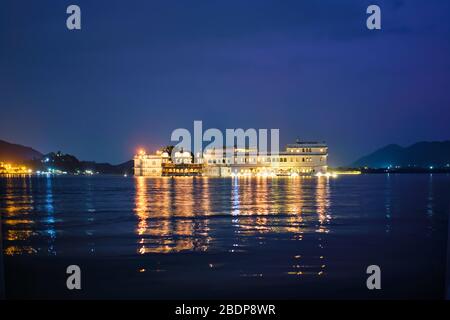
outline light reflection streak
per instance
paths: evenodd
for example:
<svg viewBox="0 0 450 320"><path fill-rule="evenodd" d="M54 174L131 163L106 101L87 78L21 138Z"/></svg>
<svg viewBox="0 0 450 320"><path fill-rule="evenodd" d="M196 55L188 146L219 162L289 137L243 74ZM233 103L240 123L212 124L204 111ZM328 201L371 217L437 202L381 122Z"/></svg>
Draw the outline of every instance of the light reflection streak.
<svg viewBox="0 0 450 320"><path fill-rule="evenodd" d="M331 215L329 213L330 202L329 201L329 189L330 177L321 177L317 179L316 191L315 200L316 198L316 203L319 225L318 232L323 232L327 233L329 230L327 225L331 219Z"/></svg>
<svg viewBox="0 0 450 320"><path fill-rule="evenodd" d="M55 224L53 191L52 184L52 177L47 175L46 180L46 203L45 207L46 209L47 217L44 222L46 225L46 232L49 238L48 241L49 241L48 252L51 254L56 254L54 246L54 242L56 238Z"/></svg>
<svg viewBox="0 0 450 320"><path fill-rule="evenodd" d="M136 187L135 210L138 220L136 233L139 237L138 254L159 253L168 253L186 251L206 251L211 240L209 236L208 217L210 209L210 200L208 179L191 177L169 178L154 178L136 177Z"/></svg>
<svg viewBox="0 0 450 320"><path fill-rule="evenodd" d="M386 176L385 201L385 212L386 210L385 216L386 220L385 225L385 232L388 233L391 231L392 208L392 184L391 177L388 173Z"/></svg>
<svg viewBox="0 0 450 320"><path fill-rule="evenodd" d="M312 198L315 202L314 210L316 214L317 223L315 231L318 251L314 256L307 257L308 264L301 263L304 259L304 255L300 254L294 256L290 271L286 271L288 275L301 277L307 275L324 276L326 268L324 250L326 246L325 239L326 235L329 231L328 225L331 219L330 206L330 181L329 177L318 177L314 183L314 187L313 189L315 193ZM290 194L297 194L299 199L303 200L308 197L300 187L300 190L291 190ZM302 241L303 237L301 233L297 239ZM301 219L298 223L303 223L303 218L301 213L300 215ZM302 208L304 202L301 202L298 207ZM317 263L311 263L311 261L315 261ZM291 225L293 222L291 219Z"/></svg>
<svg viewBox="0 0 450 320"><path fill-rule="evenodd" d="M434 230L433 225L433 221L432 219L434 215L434 208L435 204L434 202L433 181L433 173L429 174L428 185L428 190L426 204L426 215L428 219L427 235L430 237Z"/></svg>
<svg viewBox="0 0 450 320"><path fill-rule="evenodd" d="M429 174L428 185L427 203L426 208L426 213L428 217L432 218L432 217L434 214L434 202L433 183L433 174Z"/></svg>
<svg viewBox="0 0 450 320"><path fill-rule="evenodd" d="M5 184L5 194L3 199L5 203L3 222L3 224L7 226L4 238L6 240L4 248L4 254L9 255L33 254L38 251L26 242L35 234L32 228L35 222L27 217L34 209L34 201L32 195L32 180L28 177L23 177L7 177Z"/></svg>
<svg viewBox="0 0 450 320"><path fill-rule="evenodd" d="M275 179L262 177L235 179L227 181L202 177L158 178L135 177L134 182L135 191L133 204L136 221L132 230L136 237L136 246L133 250L139 254L163 254L181 252L193 252L230 249L234 252L245 251L255 243L259 246L264 246L278 239L286 239L292 242L301 241L308 237L308 241L316 241L321 261L317 263L302 264L302 259L311 259L310 253L305 253L300 242L296 256L304 257L288 265L297 266L289 271L301 276L312 272L324 274L325 263L323 263L326 234L328 232L330 217L329 181L326 177L306 179L301 178ZM39 181L38 185L32 186L30 182L13 183L9 181L5 198L5 218L7 245L4 249L8 255L37 253L28 240L36 234L32 226L40 219L44 228L38 233L47 235L48 244L46 252L52 254L56 252L53 246L57 236L56 229L55 209L54 178L48 177ZM83 209L89 212L88 220L93 217L91 213L96 211L93 204L93 193L86 184L87 189ZM231 219L232 229L226 227L220 230L223 234L217 235L217 224L222 225L227 214ZM232 247L223 240L230 230L234 233ZM32 212L45 213L44 218L26 217ZM36 208L32 187L39 196ZM226 194L218 194L224 187L232 189Z"/></svg>

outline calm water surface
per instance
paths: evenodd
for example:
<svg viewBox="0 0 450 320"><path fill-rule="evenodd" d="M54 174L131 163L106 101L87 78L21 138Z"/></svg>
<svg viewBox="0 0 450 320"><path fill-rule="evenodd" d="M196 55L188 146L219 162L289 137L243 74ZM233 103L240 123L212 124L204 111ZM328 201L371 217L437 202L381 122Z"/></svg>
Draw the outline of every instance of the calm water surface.
<svg viewBox="0 0 450 320"><path fill-rule="evenodd" d="M221 179L196 177L170 178L119 177L115 176L0 178L0 200L4 261L3 279L7 298L313 298L442 298L445 294L445 277L450 185L450 175L391 175L340 176L336 178L257 178ZM366 287L366 267L372 264L380 265L382 272L382 291L369 291ZM82 272L82 291L66 290L66 267L72 264L80 265Z"/></svg>

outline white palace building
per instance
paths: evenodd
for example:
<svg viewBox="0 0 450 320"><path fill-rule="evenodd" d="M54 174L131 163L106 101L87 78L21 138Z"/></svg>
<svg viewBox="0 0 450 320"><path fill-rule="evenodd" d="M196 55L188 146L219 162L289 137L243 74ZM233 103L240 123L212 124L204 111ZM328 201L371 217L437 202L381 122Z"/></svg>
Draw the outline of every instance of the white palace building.
<svg viewBox="0 0 450 320"><path fill-rule="evenodd" d="M317 142L305 142L297 141L296 143L287 145L285 150L275 155L261 154L256 150L232 148L226 148L221 151L210 148L204 152L203 156L195 156L189 152L181 150L173 152L173 158L166 152L158 151L154 154L148 154L141 150L134 158L134 171L136 176L197 176L220 177L249 176L292 176L322 174L326 174L327 168L328 147L325 143Z"/></svg>

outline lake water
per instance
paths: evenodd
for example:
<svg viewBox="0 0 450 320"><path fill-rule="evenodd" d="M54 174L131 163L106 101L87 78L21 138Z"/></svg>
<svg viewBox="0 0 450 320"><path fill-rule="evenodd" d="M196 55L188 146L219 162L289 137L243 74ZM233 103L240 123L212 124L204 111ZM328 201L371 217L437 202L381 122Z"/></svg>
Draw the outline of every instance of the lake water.
<svg viewBox="0 0 450 320"><path fill-rule="evenodd" d="M0 210L2 218L3 282L7 298L133 298L160 299L231 298L444 298L445 292L446 260L450 186L450 175L404 174L374 174L337 177L257 178L221 179L196 177L164 178L125 177L113 176L0 178ZM69 291L66 287L66 267L73 264L80 266L82 273L82 290ZM381 267L381 290L368 290L366 286L366 267L374 264Z"/></svg>

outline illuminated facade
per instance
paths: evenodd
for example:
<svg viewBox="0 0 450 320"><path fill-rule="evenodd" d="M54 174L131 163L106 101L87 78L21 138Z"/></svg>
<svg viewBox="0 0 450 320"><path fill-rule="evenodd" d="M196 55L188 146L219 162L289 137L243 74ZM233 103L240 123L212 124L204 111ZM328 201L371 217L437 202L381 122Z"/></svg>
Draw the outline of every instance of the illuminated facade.
<svg viewBox="0 0 450 320"><path fill-rule="evenodd" d="M254 150L225 149L223 153L212 150L207 150L204 155L204 175L220 177L233 176L295 176L300 175L323 174L327 173L327 165L328 147L325 143L311 142L303 142L297 141L296 143L287 145L285 150L276 155L272 154L261 154Z"/></svg>
<svg viewBox="0 0 450 320"><path fill-rule="evenodd" d="M155 176L200 175L212 177L251 176L296 176L301 175L324 174L327 172L327 165L328 147L325 143L313 142L305 142L297 141L296 143L287 145L285 150L277 154L264 154L260 153L256 150L232 148L225 148L221 150L209 149L204 152L203 157L195 157L189 152L175 152L173 162L167 153L158 152L154 155L149 155L142 153L135 156L135 175L140 176Z"/></svg>
<svg viewBox="0 0 450 320"><path fill-rule="evenodd" d="M162 176L162 164L164 160L164 155L160 152L154 155L147 154L142 149L134 158L134 174L137 176ZM167 157L168 159L168 155L166 153Z"/></svg>

